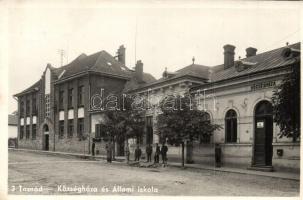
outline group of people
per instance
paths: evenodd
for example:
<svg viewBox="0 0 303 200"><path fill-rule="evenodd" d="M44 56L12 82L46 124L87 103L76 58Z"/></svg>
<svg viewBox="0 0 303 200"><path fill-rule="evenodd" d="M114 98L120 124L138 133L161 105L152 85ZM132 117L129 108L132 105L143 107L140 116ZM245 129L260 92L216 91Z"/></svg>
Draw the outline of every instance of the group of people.
<svg viewBox="0 0 303 200"><path fill-rule="evenodd" d="M168 148L163 142L163 144L160 150L160 148L158 144L156 144L154 156L154 163L159 163L159 158L161 154L163 164L167 164L167 156ZM147 162L151 162L152 155L153 151L153 148L149 143L146 147ZM142 151L139 146L138 144L135 150L135 161L140 161L141 155L142 155Z"/></svg>
<svg viewBox="0 0 303 200"><path fill-rule="evenodd" d="M158 144L157 142L156 144L154 156L154 163L159 163L159 159L161 154L162 162L165 166L167 163L167 157L168 147L163 142L161 149L160 146ZM111 143L108 144L107 143L105 148L107 153L107 162L111 162L112 160L112 148L113 148ZM152 160L153 147L149 144L146 147L147 162L151 162ZM137 146L134 153L135 157L135 161L140 161L142 153L142 151L139 145L137 145ZM128 163L129 161L130 153L129 148L127 145L125 149L125 154L127 161ZM93 141L92 148L92 154L94 157L95 153L95 144Z"/></svg>

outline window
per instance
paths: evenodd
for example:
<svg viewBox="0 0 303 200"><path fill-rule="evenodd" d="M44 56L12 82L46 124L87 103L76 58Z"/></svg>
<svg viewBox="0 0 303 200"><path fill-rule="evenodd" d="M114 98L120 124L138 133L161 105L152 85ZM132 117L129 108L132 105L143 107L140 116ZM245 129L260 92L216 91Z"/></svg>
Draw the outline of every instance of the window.
<svg viewBox="0 0 303 200"><path fill-rule="evenodd" d="M26 102L26 116L29 116L30 114L30 100L27 99Z"/></svg>
<svg viewBox="0 0 303 200"><path fill-rule="evenodd" d="M60 120L59 123L59 138L63 138L64 136L64 120Z"/></svg>
<svg viewBox="0 0 303 200"><path fill-rule="evenodd" d="M152 144L153 142L153 116L147 116L146 119L146 128L147 132L145 133L147 133L146 138L146 144Z"/></svg>
<svg viewBox="0 0 303 200"><path fill-rule="evenodd" d="M226 113L225 120L225 126L226 142L230 143L234 143L237 142L237 115L235 111L234 110L230 110Z"/></svg>
<svg viewBox="0 0 303 200"><path fill-rule="evenodd" d="M37 114L37 108L36 101L36 97L33 97L32 102L32 114L35 115Z"/></svg>
<svg viewBox="0 0 303 200"><path fill-rule="evenodd" d="M60 91L59 92L59 110L63 110L64 108L64 91L62 90Z"/></svg>
<svg viewBox="0 0 303 200"><path fill-rule="evenodd" d="M73 119L69 119L71 120L68 120L68 137L72 137L73 135L74 127L73 123Z"/></svg>
<svg viewBox="0 0 303 200"><path fill-rule="evenodd" d="M206 133L202 133L200 136L199 141L200 139L200 144L209 144L210 142L210 134ZM205 112L205 113L202 118L202 121L206 124L210 124L210 116L209 114Z"/></svg>
<svg viewBox="0 0 303 200"><path fill-rule="evenodd" d="M36 138L36 124L33 124L32 127L32 139L35 140Z"/></svg>
<svg viewBox="0 0 303 200"><path fill-rule="evenodd" d="M20 139L23 139L24 133L24 126L20 126Z"/></svg>
<svg viewBox="0 0 303 200"><path fill-rule="evenodd" d="M45 109L46 117L49 117L50 115L50 96L51 95L47 94L45 96Z"/></svg>
<svg viewBox="0 0 303 200"><path fill-rule="evenodd" d="M78 106L83 106L84 102L83 103L84 91L84 86L79 86L78 89Z"/></svg>
<svg viewBox="0 0 303 200"><path fill-rule="evenodd" d="M78 121L78 137L81 137L83 135L84 131L84 118L79 118Z"/></svg>
<svg viewBox="0 0 303 200"><path fill-rule="evenodd" d="M29 139L30 137L30 126L28 125L26 125L26 139Z"/></svg>
<svg viewBox="0 0 303 200"><path fill-rule="evenodd" d="M68 90L68 108L73 108L73 89L72 88Z"/></svg>
<svg viewBox="0 0 303 200"><path fill-rule="evenodd" d="M20 115L23 116L24 114L24 101L21 101L20 106Z"/></svg>
<svg viewBox="0 0 303 200"><path fill-rule="evenodd" d="M101 138L101 124L95 124L95 138Z"/></svg>

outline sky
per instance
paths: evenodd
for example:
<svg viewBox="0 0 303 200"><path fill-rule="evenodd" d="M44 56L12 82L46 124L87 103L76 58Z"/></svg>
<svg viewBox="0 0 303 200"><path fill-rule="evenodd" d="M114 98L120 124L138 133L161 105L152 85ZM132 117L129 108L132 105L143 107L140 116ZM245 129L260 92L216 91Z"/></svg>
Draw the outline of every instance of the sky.
<svg viewBox="0 0 303 200"><path fill-rule="evenodd" d="M135 60L142 60L145 72L150 73L155 77L160 78L166 66L169 71L175 71L192 63L192 57L195 57L195 63L210 66L218 65L223 63L223 45L228 44L236 45L235 58L245 57L245 48L250 47L258 48L258 53L285 46L286 42L293 43L300 41L300 7L282 4L250 3L229 5L223 4L197 4L193 5L169 4L121 4L109 5L101 4L95 5L87 4L67 6L68 5L52 6L41 5L29 6L18 5L11 7L8 11L8 86L8 112L14 112L17 108L16 100L11 96L29 87L40 78L48 62L55 67L60 67L60 57L58 53L59 48L65 50L64 64L73 60L82 53L89 55L99 51L104 50L114 55L122 43L126 48L126 65L131 68L135 65Z"/></svg>

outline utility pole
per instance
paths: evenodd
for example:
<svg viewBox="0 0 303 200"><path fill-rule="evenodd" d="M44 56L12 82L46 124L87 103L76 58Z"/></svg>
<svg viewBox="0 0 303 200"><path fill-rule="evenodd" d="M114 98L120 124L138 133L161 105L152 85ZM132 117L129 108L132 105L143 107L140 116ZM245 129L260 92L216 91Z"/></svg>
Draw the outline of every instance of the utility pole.
<svg viewBox="0 0 303 200"><path fill-rule="evenodd" d="M58 51L57 51L60 56L61 65L59 66L63 66L63 57L64 57L66 52L64 52L66 51L62 49L58 49Z"/></svg>
<svg viewBox="0 0 303 200"><path fill-rule="evenodd" d="M135 31L135 66L137 61L136 59L137 47L137 19L136 17Z"/></svg>

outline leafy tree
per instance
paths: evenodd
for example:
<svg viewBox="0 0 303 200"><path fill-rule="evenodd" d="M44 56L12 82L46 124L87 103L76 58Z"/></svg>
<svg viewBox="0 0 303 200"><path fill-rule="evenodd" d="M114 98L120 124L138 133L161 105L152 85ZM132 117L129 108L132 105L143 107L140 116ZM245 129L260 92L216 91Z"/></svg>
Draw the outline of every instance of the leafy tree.
<svg viewBox="0 0 303 200"><path fill-rule="evenodd" d="M274 117L274 120L280 128L281 132L280 131L279 137L292 137L295 142L300 136L300 63L293 65L291 69L291 73L287 74L280 85L276 88L272 97Z"/></svg>
<svg viewBox="0 0 303 200"><path fill-rule="evenodd" d="M192 102L190 94L186 94L183 96L178 95L176 96L169 96L163 99L160 103L160 107L162 114L158 115L158 125L161 138L168 138L168 143L177 145L181 144L182 148L182 167L184 167L184 142L190 142L201 137L206 137L212 135L213 131L220 128L220 126L215 124L211 124L210 120L205 120L207 113L199 110L195 108Z"/></svg>
<svg viewBox="0 0 303 200"><path fill-rule="evenodd" d="M144 119L143 121L144 114L144 110L136 110L132 109L133 97L129 96L120 97L124 99L119 101L121 105L115 109L106 109L104 112L106 116L106 122L103 126L103 130L107 135L107 139L111 140L115 144L116 141L120 144L126 141L127 143L129 138L137 138L137 142L142 136L144 128ZM112 154L115 155L115 152Z"/></svg>

